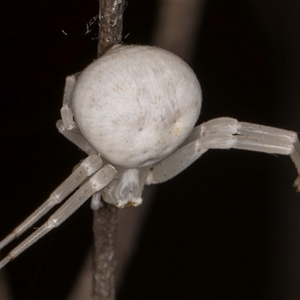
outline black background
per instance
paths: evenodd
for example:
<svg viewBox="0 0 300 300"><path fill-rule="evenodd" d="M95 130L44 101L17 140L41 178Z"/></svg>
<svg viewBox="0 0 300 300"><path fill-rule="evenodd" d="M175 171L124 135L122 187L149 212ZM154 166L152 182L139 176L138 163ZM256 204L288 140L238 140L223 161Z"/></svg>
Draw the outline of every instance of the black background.
<svg viewBox="0 0 300 300"><path fill-rule="evenodd" d="M209 152L176 178L159 186L139 240L137 248L118 294L119 299L300 299L299 279L300 275L300 196L291 187L296 174L290 158L235 150L225 151L215 150ZM95 58L97 43L90 34L81 36L85 23L97 14L98 4L96 0L82 1L50 1L5 1L2 5L0 34L1 40L0 137L1 169L0 236L3 237L35 209L68 174L84 155L56 131L55 125L60 109L65 77L81 70ZM200 81L203 91L203 105L200 122L222 116L234 117L240 120L294 130L300 130L299 79L300 4L296 1L213 1L206 2L202 23L195 38L196 47L192 65ZM92 241L92 214L87 203L71 218L6 267L10 285L15 299L66 299ZM130 0L125 13L124 29L125 43L149 44L152 39L158 2ZM62 34L62 27L69 32L68 37Z"/></svg>

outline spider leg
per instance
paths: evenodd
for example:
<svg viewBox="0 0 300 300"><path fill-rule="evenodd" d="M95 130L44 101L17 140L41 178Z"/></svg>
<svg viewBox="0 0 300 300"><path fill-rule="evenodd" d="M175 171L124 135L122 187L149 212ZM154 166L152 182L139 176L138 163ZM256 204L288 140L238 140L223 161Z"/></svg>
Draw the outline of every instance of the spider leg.
<svg viewBox="0 0 300 300"><path fill-rule="evenodd" d="M74 144L80 149L89 155L96 154L96 151L90 144L82 134L77 125L74 119L72 108L72 97L74 88L78 77L80 73L76 73L66 78L66 82L64 92L63 101L63 105L61 109L61 115L62 119L56 122L56 126L59 132L66 138ZM92 209L96 210L100 207L101 203L101 198L100 193L96 193L92 198L91 207Z"/></svg>
<svg viewBox="0 0 300 300"><path fill-rule="evenodd" d="M58 187L53 191L48 199L39 207L24 221L17 227L5 238L0 242L0 250L4 247L9 243L20 236L23 233L35 223L49 211L53 207L61 202L81 184L85 179L93 174L102 167L103 163L101 158L96 155L92 155L83 160L80 164L66 180Z"/></svg>
<svg viewBox="0 0 300 300"><path fill-rule="evenodd" d="M177 175L191 164L209 149L228 149L233 148L261 152L275 154L289 155L294 163L300 176L300 145L297 134L294 132L276 128L260 125L242 122L236 120L231 118L219 118L214 119L195 127L191 134L179 149L171 155L151 168L147 180L147 184L163 182ZM294 184L300 192L300 180L298 176Z"/></svg>
<svg viewBox="0 0 300 300"><path fill-rule="evenodd" d="M63 99L63 104L61 110L61 115L62 119L57 122L56 126L61 134L62 134L69 140L89 155L95 154L96 152L84 137L80 131L74 119L72 108L72 97L74 88L76 84L76 81L80 73L76 73L67 77L66 80Z"/></svg>
<svg viewBox="0 0 300 300"><path fill-rule="evenodd" d="M94 210L98 210L101 206L102 208L103 204L101 200L101 192L99 192L95 193L92 197L91 204L91 209Z"/></svg>
<svg viewBox="0 0 300 300"><path fill-rule="evenodd" d="M63 120L59 120L58 122L57 120L56 126L60 133L64 135L64 137L71 141L74 144L89 155L95 154L96 150L92 148L88 141L86 140L75 123L71 129L67 129L64 124Z"/></svg>
<svg viewBox="0 0 300 300"><path fill-rule="evenodd" d="M95 193L100 191L114 179L117 173L116 169L112 165L107 164L93 175L90 179L63 204L55 213L51 215L46 223L39 228L27 238L11 251L8 254L0 263L0 269L4 267L7 263L16 257L21 253L54 228L59 226L61 224L70 216L89 198Z"/></svg>
<svg viewBox="0 0 300 300"><path fill-rule="evenodd" d="M80 73L77 73L66 77L65 90L64 88L63 105L61 111L62 121L67 130L69 130L73 128L75 124L74 117L73 119L72 104L72 97L74 88L76 84L77 77L78 77Z"/></svg>

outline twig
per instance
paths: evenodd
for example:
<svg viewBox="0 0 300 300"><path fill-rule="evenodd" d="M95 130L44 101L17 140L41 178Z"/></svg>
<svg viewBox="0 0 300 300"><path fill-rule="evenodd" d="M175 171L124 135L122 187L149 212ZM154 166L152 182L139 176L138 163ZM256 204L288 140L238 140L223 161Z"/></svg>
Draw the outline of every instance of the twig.
<svg viewBox="0 0 300 300"><path fill-rule="evenodd" d="M109 47L113 45L121 42L122 38L123 18L123 14L125 6L125 0L99 0L99 19L98 52L98 57L104 54Z"/></svg>
<svg viewBox="0 0 300 300"><path fill-rule="evenodd" d="M108 204L104 204L104 206L97 211L94 212L94 221L93 225L94 237L94 263L93 286L93 300L115 300L115 269L116 265L115 250L115 245L117 230L117 208ZM125 4L125 0L99 0L99 23L98 56L99 57L105 53L107 49L113 45L121 42L122 36L122 29L123 15Z"/></svg>

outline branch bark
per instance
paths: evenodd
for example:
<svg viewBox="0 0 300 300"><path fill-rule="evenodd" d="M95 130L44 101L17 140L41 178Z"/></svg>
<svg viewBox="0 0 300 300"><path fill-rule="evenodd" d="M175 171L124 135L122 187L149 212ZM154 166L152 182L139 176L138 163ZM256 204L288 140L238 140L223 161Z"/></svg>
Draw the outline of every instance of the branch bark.
<svg viewBox="0 0 300 300"><path fill-rule="evenodd" d="M125 7L125 0L99 0L99 24L98 47L98 57L104 54L109 47L113 45L121 42L122 38L123 19L123 15Z"/></svg>
<svg viewBox="0 0 300 300"><path fill-rule="evenodd" d="M93 232L94 230L94 256L93 293L93 300L115 300L115 271L116 263L115 246L117 231L117 208L111 205L105 203L104 206L94 213ZM125 5L125 0L99 0L99 24L98 47L98 51L97 56L100 57L112 46L121 42L122 38L123 16Z"/></svg>

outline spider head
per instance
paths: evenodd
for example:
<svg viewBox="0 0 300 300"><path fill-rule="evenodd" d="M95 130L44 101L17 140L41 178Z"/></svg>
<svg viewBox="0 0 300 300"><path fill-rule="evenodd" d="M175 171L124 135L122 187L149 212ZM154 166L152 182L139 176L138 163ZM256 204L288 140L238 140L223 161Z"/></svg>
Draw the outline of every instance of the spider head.
<svg viewBox="0 0 300 300"><path fill-rule="evenodd" d="M114 180L102 191L102 195L105 201L109 203L113 204L119 208L122 208L141 205L142 201L141 195L144 187L145 179L147 173L142 169L125 169L117 166L118 173L118 177Z"/></svg>

